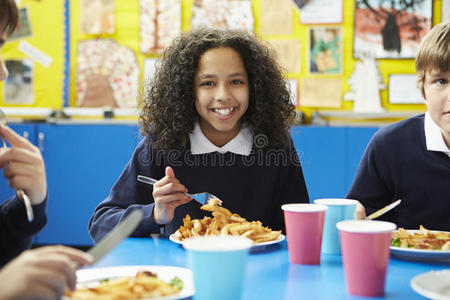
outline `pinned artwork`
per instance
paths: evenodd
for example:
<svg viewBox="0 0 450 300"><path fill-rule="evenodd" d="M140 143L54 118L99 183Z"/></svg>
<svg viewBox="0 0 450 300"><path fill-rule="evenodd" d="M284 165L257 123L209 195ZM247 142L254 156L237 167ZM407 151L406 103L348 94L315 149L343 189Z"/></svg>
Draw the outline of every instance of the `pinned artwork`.
<svg viewBox="0 0 450 300"><path fill-rule="evenodd" d="M379 90L385 89L385 85L383 83L381 74L377 66L377 63L373 57L369 56L364 56L361 61L356 63L354 71L348 81L352 91L345 93L344 99L354 101L353 110L354 112L365 113L372 113L383 112L385 111L381 104Z"/></svg>
<svg viewBox="0 0 450 300"><path fill-rule="evenodd" d="M166 0L162 1L154 0L140 0L140 46L141 52L145 54L162 53L163 49L170 44L173 38L181 32L181 0Z"/></svg>
<svg viewBox="0 0 450 300"><path fill-rule="evenodd" d="M31 22L30 20L28 8L24 7L21 8L19 8L18 21L17 26L13 33L8 37L8 41L17 39L21 39L32 36Z"/></svg>
<svg viewBox="0 0 450 300"><path fill-rule="evenodd" d="M81 32L88 34L113 34L115 30L114 0L80 0L80 14L81 18L80 22L81 26Z"/></svg>
<svg viewBox="0 0 450 300"><path fill-rule="evenodd" d="M264 36L265 35L289 35L293 34L293 6L291 0L261 0L260 7L260 34Z"/></svg>
<svg viewBox="0 0 450 300"><path fill-rule="evenodd" d="M441 9L441 21L446 21L450 20L450 0L442 0Z"/></svg>
<svg viewBox="0 0 450 300"><path fill-rule="evenodd" d="M28 59L22 60L5 60L5 65L9 73L9 75L4 83L3 94L3 102L6 104L34 104L33 81L33 61Z"/></svg>
<svg viewBox="0 0 450 300"><path fill-rule="evenodd" d="M291 104L292 103L296 108L298 105L298 80L296 79L288 79L287 82L287 86L290 93Z"/></svg>
<svg viewBox="0 0 450 300"><path fill-rule="evenodd" d="M300 73L301 65L301 44L300 40L294 39L290 39L288 40L268 40L268 42L272 48L276 53L278 61L284 70L288 73Z"/></svg>
<svg viewBox="0 0 450 300"><path fill-rule="evenodd" d="M302 78L300 86L300 105L303 106L313 107L328 108L341 108L341 96L342 78Z"/></svg>
<svg viewBox="0 0 450 300"><path fill-rule="evenodd" d="M137 101L139 82L139 68L135 53L127 47L122 46L110 39L97 39L95 40L83 41L78 44L76 84L77 88L77 106L86 107L137 107Z"/></svg>
<svg viewBox="0 0 450 300"><path fill-rule="evenodd" d="M420 41L431 28L432 24L432 0L412 0L408 1L396 0L387 1L383 0L355 0L355 9L354 52L354 57L358 58L365 54L369 54L375 58L414 58L419 46Z"/></svg>
<svg viewBox="0 0 450 300"><path fill-rule="evenodd" d="M250 32L254 32L254 19L252 11L251 0L195 0L192 8L193 16L191 21L192 27L205 26L224 29L229 28L244 29Z"/></svg>
<svg viewBox="0 0 450 300"><path fill-rule="evenodd" d="M310 43L309 68L310 73L335 74L340 74L342 71L342 30L338 27L314 27L309 29L309 39Z"/></svg>
<svg viewBox="0 0 450 300"><path fill-rule="evenodd" d="M300 19L300 24L319 24L342 23L343 21L343 0L309 0L299 9ZM299 1L295 1L296 3Z"/></svg>

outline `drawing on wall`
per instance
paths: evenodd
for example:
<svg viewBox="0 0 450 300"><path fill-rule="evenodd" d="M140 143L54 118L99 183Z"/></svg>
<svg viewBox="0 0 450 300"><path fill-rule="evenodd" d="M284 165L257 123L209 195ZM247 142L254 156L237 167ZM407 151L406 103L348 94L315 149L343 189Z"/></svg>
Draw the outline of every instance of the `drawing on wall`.
<svg viewBox="0 0 450 300"><path fill-rule="evenodd" d="M296 108L298 105L298 80L296 79L287 79L287 86L290 93L291 104L292 103Z"/></svg>
<svg viewBox="0 0 450 300"><path fill-rule="evenodd" d="M224 29L227 28L244 29L253 33L254 27L254 19L252 11L251 0L195 0L192 9L192 19L191 21L192 27L205 26Z"/></svg>
<svg viewBox="0 0 450 300"><path fill-rule="evenodd" d="M309 62L310 63L309 72L312 73L340 74L342 70L342 30L338 27L313 27L309 29L309 39L310 43Z"/></svg>
<svg viewBox="0 0 450 300"><path fill-rule="evenodd" d="M77 106L86 107L136 107L138 92L140 72L135 53L129 48L125 46L121 46L112 39L97 39L93 40L79 41L77 53L77 71L76 76L77 98Z"/></svg>
<svg viewBox="0 0 450 300"><path fill-rule="evenodd" d="M379 58L414 58L422 38L431 29L432 23L432 0L355 0L355 19L354 42L354 57L358 58L365 54Z"/></svg>
<svg viewBox="0 0 450 300"><path fill-rule="evenodd" d="M115 13L114 0L80 0L80 16L81 32L88 34L113 34L115 31Z"/></svg>
<svg viewBox="0 0 450 300"><path fill-rule="evenodd" d="M9 75L4 83L3 93L3 102L9 104L31 104L34 102L33 85L33 61L29 59L22 60L5 60L5 65L8 71Z"/></svg>
<svg viewBox="0 0 450 300"><path fill-rule="evenodd" d="M25 38L31 36L32 34L31 25L31 21L30 21L28 9L25 7L23 7L19 9L18 21L16 29L14 31L8 39L9 40L13 40L21 38Z"/></svg>
<svg viewBox="0 0 450 300"><path fill-rule="evenodd" d="M171 42L173 38L181 32L181 0L167 0L163 1L153 0L139 0L140 8L140 49L143 54L160 54Z"/></svg>

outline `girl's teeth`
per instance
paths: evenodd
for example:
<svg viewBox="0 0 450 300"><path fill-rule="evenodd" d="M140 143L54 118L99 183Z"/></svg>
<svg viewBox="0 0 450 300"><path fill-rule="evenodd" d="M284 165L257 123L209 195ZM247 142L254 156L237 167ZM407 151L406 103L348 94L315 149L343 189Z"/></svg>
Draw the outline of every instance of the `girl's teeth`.
<svg viewBox="0 0 450 300"><path fill-rule="evenodd" d="M231 108L226 108L228 109L214 109L215 112L221 115L225 115L224 116L229 114L235 109Z"/></svg>

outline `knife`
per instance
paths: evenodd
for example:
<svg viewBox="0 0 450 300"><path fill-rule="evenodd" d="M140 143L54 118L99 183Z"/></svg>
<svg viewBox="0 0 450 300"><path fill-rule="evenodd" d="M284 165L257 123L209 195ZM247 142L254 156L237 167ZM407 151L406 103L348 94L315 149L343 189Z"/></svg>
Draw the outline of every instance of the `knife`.
<svg viewBox="0 0 450 300"><path fill-rule="evenodd" d="M86 252L93 257L93 264L99 260L118 245L120 242L131 234L139 224L143 217L143 212L139 209L135 209L119 224L111 231L99 242L93 247Z"/></svg>
<svg viewBox="0 0 450 300"><path fill-rule="evenodd" d="M398 200L380 209L366 217L367 220L371 220L380 216L391 210L395 207L400 204L401 200L402 199L398 199Z"/></svg>

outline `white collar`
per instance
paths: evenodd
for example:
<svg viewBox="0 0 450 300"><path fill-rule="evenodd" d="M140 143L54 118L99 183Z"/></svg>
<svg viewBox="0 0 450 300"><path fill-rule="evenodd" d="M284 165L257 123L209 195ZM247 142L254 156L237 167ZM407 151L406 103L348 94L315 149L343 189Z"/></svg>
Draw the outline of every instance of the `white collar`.
<svg viewBox="0 0 450 300"><path fill-rule="evenodd" d="M424 125L426 142L427 150L431 151L435 151L442 152L450 156L450 150L447 146L445 142L442 134L441 129L432 119L428 111L425 114Z"/></svg>
<svg viewBox="0 0 450 300"><path fill-rule="evenodd" d="M214 152L224 153L227 152L231 152L236 154L248 156L251 152L253 145L253 134L248 126L242 126L238 134L229 142L222 147L218 147L213 144L203 133L198 122L196 122L193 132L189 134L190 144L192 154L204 154Z"/></svg>

